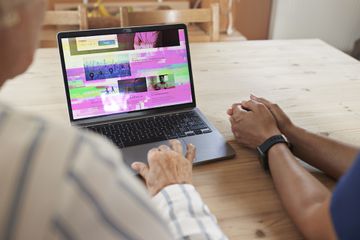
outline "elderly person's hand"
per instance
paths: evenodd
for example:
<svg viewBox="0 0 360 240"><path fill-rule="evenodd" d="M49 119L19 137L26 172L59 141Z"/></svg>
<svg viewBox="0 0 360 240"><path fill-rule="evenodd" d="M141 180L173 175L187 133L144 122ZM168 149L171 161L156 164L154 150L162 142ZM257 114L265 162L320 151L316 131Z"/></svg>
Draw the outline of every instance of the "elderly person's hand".
<svg viewBox="0 0 360 240"><path fill-rule="evenodd" d="M232 131L237 141L241 144L245 146L253 149L257 147L263 143L269 138L275 135L281 134L274 117L268 108L263 104L257 101L253 100L245 101L238 104L233 104L231 108L228 110L229 118L231 123Z"/></svg>
<svg viewBox="0 0 360 240"><path fill-rule="evenodd" d="M132 164L132 168L142 176L146 183L149 193L153 196L155 195L165 187L174 184L192 184L192 163L195 158L195 147L191 144L187 145L187 151L184 157L183 153L182 144L177 140L170 140L170 147L166 145L162 145L158 148L151 149L148 153L148 165L140 162L136 162Z"/></svg>

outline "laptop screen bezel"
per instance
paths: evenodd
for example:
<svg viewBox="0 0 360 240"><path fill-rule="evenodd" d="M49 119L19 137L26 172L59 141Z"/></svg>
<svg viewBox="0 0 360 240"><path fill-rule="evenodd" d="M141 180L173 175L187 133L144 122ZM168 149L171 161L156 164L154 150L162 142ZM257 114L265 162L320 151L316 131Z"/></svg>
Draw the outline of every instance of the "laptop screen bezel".
<svg viewBox="0 0 360 240"><path fill-rule="evenodd" d="M57 36L58 46L62 69L64 83L70 121L74 124L79 124L94 123L114 120L127 118L140 117L146 115L151 115L156 114L188 108L196 108L196 102L191 62L187 28L185 24L173 24L171 25L159 25L135 27L119 28L98 29L94 30L60 32ZM93 36L102 35L130 33L138 32L157 31L166 30L168 29L180 29L184 30L188 64L189 75L191 88L192 102L188 103L154 108L150 109L146 109L129 112L115 113L106 115L87 117L86 118L74 119L73 114L68 83L66 67L63 51L62 39L67 38L71 38Z"/></svg>

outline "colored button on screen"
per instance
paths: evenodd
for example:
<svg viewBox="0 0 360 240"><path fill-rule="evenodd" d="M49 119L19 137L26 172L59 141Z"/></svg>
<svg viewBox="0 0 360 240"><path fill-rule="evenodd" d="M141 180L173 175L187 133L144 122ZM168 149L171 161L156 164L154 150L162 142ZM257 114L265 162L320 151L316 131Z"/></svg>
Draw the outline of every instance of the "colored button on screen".
<svg viewBox="0 0 360 240"><path fill-rule="evenodd" d="M115 40L101 40L99 41L98 42L99 46L104 46L115 45L116 44Z"/></svg>

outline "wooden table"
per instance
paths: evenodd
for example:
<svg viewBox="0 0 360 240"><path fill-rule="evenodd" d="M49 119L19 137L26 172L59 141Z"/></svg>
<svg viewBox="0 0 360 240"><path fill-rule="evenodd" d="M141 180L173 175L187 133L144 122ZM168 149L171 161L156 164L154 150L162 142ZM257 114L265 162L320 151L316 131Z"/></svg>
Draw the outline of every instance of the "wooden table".
<svg viewBox="0 0 360 240"><path fill-rule="evenodd" d="M359 62L319 40L291 40L289 41L268 41L192 44L192 58L198 105L206 115L225 136L236 150L237 154L235 159L199 166L194 169L194 183L206 202L217 217L223 230L232 239L301 239L300 235L289 219L282 207L270 177L261 170L255 153L238 146L233 140L225 111L230 104L248 98L250 93L266 97L280 104L297 124L310 130L327 135L347 142L360 143L360 66ZM17 108L36 113L69 125L61 71L57 49L41 49L37 53L35 62L27 73L6 84L0 92L0 100L7 101ZM330 187L334 184L320 173L313 173Z"/></svg>

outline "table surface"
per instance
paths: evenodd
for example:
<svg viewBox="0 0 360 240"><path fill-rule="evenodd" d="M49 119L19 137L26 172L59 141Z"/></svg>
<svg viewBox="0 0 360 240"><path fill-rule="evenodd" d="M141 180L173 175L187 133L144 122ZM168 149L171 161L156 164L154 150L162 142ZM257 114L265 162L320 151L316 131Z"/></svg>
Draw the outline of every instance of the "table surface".
<svg viewBox="0 0 360 240"><path fill-rule="evenodd" d="M212 211L217 217L222 228L231 239L303 239L282 207L270 177L261 170L255 153L237 145L233 138L225 111L231 103L247 99L250 93L265 97L279 104L297 124L308 129L343 141L355 143L360 142L360 93L360 63L341 52L319 40L281 40L277 41L259 41L191 44L191 51L196 93L199 107L209 119L220 131L235 149L237 154L234 159L198 166L194 170L194 184ZM37 52L35 62L27 73L11 81L7 82L0 92L0 100L8 102L19 109L34 112L58 122L69 124L61 70L57 49L42 49ZM330 188L334 183L318 171L309 169Z"/></svg>

